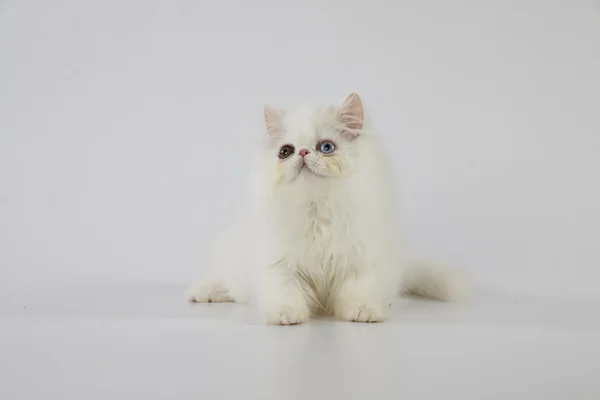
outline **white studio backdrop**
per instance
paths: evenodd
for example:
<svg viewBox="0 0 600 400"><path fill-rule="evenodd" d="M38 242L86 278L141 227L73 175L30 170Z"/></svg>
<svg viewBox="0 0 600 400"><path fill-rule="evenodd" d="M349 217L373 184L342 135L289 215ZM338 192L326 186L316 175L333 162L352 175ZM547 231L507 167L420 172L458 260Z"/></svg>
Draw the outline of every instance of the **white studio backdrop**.
<svg viewBox="0 0 600 400"><path fill-rule="evenodd" d="M351 90L360 93L393 156L403 197L402 209L407 240L422 256L468 269L480 284L543 295L598 296L600 263L600 4L592 1L332 1L178 1L118 0L89 2L8 0L0 2L0 281L10 285L35 284L158 283L186 285L201 276L212 237L235 218L253 142L263 133L262 108L265 102L286 107L302 101L338 102Z"/></svg>

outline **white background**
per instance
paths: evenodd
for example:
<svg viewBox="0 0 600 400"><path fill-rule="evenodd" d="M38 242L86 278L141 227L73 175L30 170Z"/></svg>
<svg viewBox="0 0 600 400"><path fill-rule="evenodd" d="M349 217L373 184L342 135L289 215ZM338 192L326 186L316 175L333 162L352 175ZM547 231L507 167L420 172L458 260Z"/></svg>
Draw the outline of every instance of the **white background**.
<svg viewBox="0 0 600 400"><path fill-rule="evenodd" d="M285 107L302 101L339 102L352 90L360 93L374 119L374 123L394 154L403 200L405 230L412 247L426 257L468 269L480 284L494 285L510 291L579 297L598 296L600 261L600 5L591 1L264 1L32 1L0 2L0 280L8 284L169 283L185 285L201 276L211 238L231 220L239 204L252 142L263 133L262 108L265 102Z"/></svg>
<svg viewBox="0 0 600 400"><path fill-rule="evenodd" d="M580 0L247 1L147 0L64 1L0 0L0 398L9 400L74 399L377 399L599 400L600 320L600 187L600 3ZM403 196L404 229L411 246L422 256L467 269L480 285L471 302L453 304L413 300L393 307L385 324L359 324L316 319L297 327L269 327L250 307L238 304L187 304L184 288L202 276L212 237L235 218L254 142L263 134L263 103L286 107L303 101L340 102L351 90L360 93L393 155Z"/></svg>

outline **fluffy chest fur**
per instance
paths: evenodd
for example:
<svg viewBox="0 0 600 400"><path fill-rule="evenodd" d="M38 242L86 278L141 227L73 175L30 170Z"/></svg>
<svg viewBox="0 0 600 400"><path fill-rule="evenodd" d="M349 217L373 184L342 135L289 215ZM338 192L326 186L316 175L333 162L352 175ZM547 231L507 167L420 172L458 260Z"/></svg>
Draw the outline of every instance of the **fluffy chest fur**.
<svg viewBox="0 0 600 400"><path fill-rule="evenodd" d="M367 244L367 232L357 210L360 208L346 186L349 182L333 184L327 181L327 190L321 190L316 182L311 182L313 195L301 194L287 188L280 192L275 192L270 209L269 242L276 251L272 262L288 270L295 275L318 307L327 308L331 294L335 292L340 284L364 267L365 251ZM303 186L298 185L301 192Z"/></svg>

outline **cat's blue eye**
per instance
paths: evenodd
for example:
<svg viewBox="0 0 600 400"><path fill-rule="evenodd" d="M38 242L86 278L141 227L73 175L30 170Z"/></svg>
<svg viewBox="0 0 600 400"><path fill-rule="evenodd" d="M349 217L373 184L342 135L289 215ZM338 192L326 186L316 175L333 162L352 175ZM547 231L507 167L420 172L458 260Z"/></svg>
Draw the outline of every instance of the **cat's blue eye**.
<svg viewBox="0 0 600 400"><path fill-rule="evenodd" d="M325 141L320 144L320 151L325 154L329 154L333 152L335 149L335 145L333 142L329 141Z"/></svg>

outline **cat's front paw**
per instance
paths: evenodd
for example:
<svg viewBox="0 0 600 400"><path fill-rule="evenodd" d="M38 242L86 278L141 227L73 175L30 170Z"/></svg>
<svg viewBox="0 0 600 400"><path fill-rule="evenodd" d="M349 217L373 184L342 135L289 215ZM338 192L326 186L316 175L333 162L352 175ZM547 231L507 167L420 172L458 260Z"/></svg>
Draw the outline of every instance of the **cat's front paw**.
<svg viewBox="0 0 600 400"><path fill-rule="evenodd" d="M232 302L236 299L231 295L230 290L226 285L219 281L203 281L193 286L188 292L188 301L193 302Z"/></svg>
<svg viewBox="0 0 600 400"><path fill-rule="evenodd" d="M308 309L299 308L283 307L275 308L267 311L266 319L269 324L276 325L294 325L299 324L305 322L309 319L310 315Z"/></svg>
<svg viewBox="0 0 600 400"><path fill-rule="evenodd" d="M387 317L388 309L377 305L372 305L359 303L357 304L350 304L340 307L336 311L336 316L343 320L357 322L383 322Z"/></svg>

